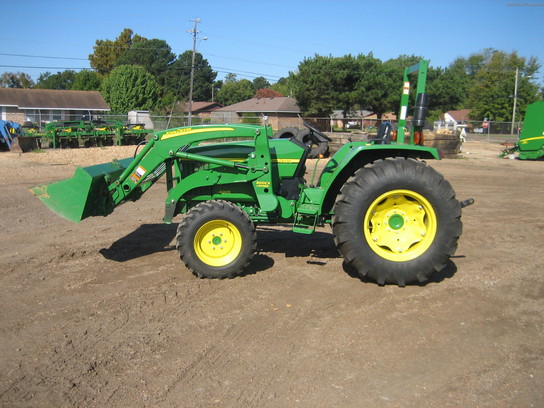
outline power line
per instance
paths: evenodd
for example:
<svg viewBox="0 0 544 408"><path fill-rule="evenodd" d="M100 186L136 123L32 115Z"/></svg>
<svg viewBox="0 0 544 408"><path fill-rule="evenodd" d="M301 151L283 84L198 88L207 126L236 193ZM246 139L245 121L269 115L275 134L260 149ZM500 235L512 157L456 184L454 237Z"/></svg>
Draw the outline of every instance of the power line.
<svg viewBox="0 0 544 408"><path fill-rule="evenodd" d="M246 74L250 74L246 76L253 76L253 75L266 77L270 78L274 77L274 78L278 79L282 78L282 76L272 75L253 72L247 71L235 70L229 69L231 68L219 67L216 66L212 68L219 72L235 73L239 73L241 75Z"/></svg>
<svg viewBox="0 0 544 408"><path fill-rule="evenodd" d="M244 77L255 78L261 76L273 81L279 80L283 76L237 70L221 67L213 67L217 72L224 73L235 73ZM3 56L31 58L57 59L62 60L70 60L87 61L88 58L67 57L57 56L32 55L26 54L0 53ZM207 53L205 54L216 58L221 58L230 60L255 64L260 64L270 66L293 69L293 67L286 65L236 58ZM79 67L74 68L70 67L29 66L21 65L0 65L0 67L5 68L36 69L62 69L71 70L92 69L87 67L83 68ZM138 49L154 50L163 49L158 47L141 47ZM115 48L126 48L121 46L109 45L101 44L102 47ZM169 67L166 69L176 69L173 67ZM132 44L131 46L127 48L132 48ZM178 57L181 55L181 52Z"/></svg>
<svg viewBox="0 0 544 408"><path fill-rule="evenodd" d="M13 68L34 69L53 69L74 70L91 70L91 68L87 67L76 67L78 68L70 67L60 67L40 66L32 66L12 65L0 65L1 68Z"/></svg>
<svg viewBox="0 0 544 408"><path fill-rule="evenodd" d="M18 54L0 53L0 55L7 56L19 57L38 58L54 59L69 60L88 60L88 58L65 57L51 56L28 55L24 54Z"/></svg>
<svg viewBox="0 0 544 408"><path fill-rule="evenodd" d="M282 78L281 76L253 72L243 71L222 67L218 67L210 66L213 70L219 73L233 73L239 75L243 77L256 78L261 76L267 79L272 81L276 81ZM31 69L39 69L62 70L93 70L92 68L86 67L70 67L48 66L37 66L15 65L0 65L0 68L8 68ZM167 69L176 69L174 66Z"/></svg>
<svg viewBox="0 0 544 408"><path fill-rule="evenodd" d="M215 57L217 58L226 59L234 61L245 62L256 64L286 68L288 68L293 69L294 67L287 65L278 64L265 62L263 61L259 61L243 59L224 56L208 53L205 54L208 56Z"/></svg>

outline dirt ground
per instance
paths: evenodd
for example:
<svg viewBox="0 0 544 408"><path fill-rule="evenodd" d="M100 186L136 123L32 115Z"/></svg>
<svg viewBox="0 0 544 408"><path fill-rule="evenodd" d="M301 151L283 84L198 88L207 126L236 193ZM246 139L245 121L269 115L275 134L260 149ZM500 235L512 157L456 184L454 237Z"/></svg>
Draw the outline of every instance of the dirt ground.
<svg viewBox="0 0 544 408"><path fill-rule="evenodd" d="M476 204L463 210L464 229L456 256L430 283L402 288L365 282L348 272L334 247L330 227L321 228L311 236L297 235L284 226L258 228L258 251L248 275L228 280L204 280L196 278L182 265L173 243L176 225L162 225L166 184L158 183L137 202L121 206L111 215L73 224L54 215L27 191L28 187L72 176L76 164L87 165L129 156L133 148L87 149L0 155L0 407L495 407L544 407L544 188L543 183L544 161L528 162L496 158L501 145L468 141L460 158L430 163L452 183L459 199L474 197Z"/></svg>

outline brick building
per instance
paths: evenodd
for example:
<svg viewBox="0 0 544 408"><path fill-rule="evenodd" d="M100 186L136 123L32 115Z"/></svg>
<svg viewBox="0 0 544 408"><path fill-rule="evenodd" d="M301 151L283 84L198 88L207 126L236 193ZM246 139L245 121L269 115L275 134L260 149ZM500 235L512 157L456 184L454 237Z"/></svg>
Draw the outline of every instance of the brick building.
<svg viewBox="0 0 544 408"><path fill-rule="evenodd" d="M0 88L0 119L20 123L31 122L37 125L59 120L80 120L83 116L93 118L107 113L111 110L100 93L96 91L80 91L37 89Z"/></svg>
<svg viewBox="0 0 544 408"><path fill-rule="evenodd" d="M222 108L211 111L211 117L214 123L237 123L245 118L261 118L264 116L268 117L268 123L275 129L292 126L302 126L300 115L301 111L295 99L287 97L271 97L269 98L254 98Z"/></svg>

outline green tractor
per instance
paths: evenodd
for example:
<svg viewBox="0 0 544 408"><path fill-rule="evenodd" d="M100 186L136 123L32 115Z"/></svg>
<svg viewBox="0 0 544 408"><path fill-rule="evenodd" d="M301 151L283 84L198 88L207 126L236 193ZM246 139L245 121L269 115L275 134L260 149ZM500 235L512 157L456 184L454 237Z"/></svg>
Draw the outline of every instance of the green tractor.
<svg viewBox="0 0 544 408"><path fill-rule="evenodd" d="M441 270L455 251L462 228L460 203L449 183L422 160L441 158L435 148L379 140L347 143L328 161L315 185L309 185L304 178L306 159L311 147L295 139L273 139L271 129L266 126L242 125L204 125L157 132L134 158L77 169L72 178L32 188L32 192L55 213L71 221L78 222L90 216L107 216L122 202L137 201L161 176L166 175L167 194L164 221L169 224L177 214L183 214L178 226L176 241L181 258L187 267L202 278L229 278L241 274L250 263L256 248L256 225L290 223L294 232L310 235L317 226L331 225L337 247L347 262L363 276L382 284L393 283L401 286L414 281L424 282L435 271ZM319 143L329 138L315 128L309 128L312 140Z"/></svg>
<svg viewBox="0 0 544 408"><path fill-rule="evenodd" d="M522 129L518 142L514 147L504 150L500 155L501 158L518 152L518 158L522 160L542 160L544 157L544 101L538 101L527 106Z"/></svg>
<svg viewBox="0 0 544 408"><path fill-rule="evenodd" d="M308 125L307 142L292 138L274 138L270 126L244 125L207 125L176 128L155 133L134 158L77 169L72 178L32 188L32 192L55 213L71 221L78 222L88 217L109 215L121 203L138 200L160 177L166 176L165 222L170 224L177 215L182 215L178 225L176 243L182 262L198 276L205 278L230 278L240 274L251 264L256 247L256 226L264 224L290 224L295 233L312 234L317 226L331 225L337 248L344 258L361 276L383 284L405 285L412 282L424 282L436 271L440 271L455 252L462 229L461 209L473 200L459 202L450 184L436 171L426 164L424 160L441 159L438 149L413 144L414 134L423 127L426 95L419 85L414 120L409 143L404 142L405 109L401 109L398 134L394 142L389 124L385 123L375 139L367 142L350 142L344 145L329 159L317 180L305 181L306 162L312 146L331 140L327 135Z"/></svg>

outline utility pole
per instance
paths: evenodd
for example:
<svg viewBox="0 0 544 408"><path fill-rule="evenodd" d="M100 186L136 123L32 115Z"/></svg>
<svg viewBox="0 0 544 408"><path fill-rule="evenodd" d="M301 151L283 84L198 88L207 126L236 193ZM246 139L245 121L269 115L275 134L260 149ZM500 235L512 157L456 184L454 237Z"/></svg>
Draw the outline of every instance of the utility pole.
<svg viewBox="0 0 544 408"><path fill-rule="evenodd" d="M514 134L514 129L516 110L517 101L518 85L518 78L519 68L516 67L515 76L515 88L514 95L513 110L512 119L511 134Z"/></svg>
<svg viewBox="0 0 544 408"><path fill-rule="evenodd" d="M197 39L197 35L200 31L197 30L197 25L202 19L198 18L190 21L194 22L194 26L193 30L186 30L193 35L193 44L192 57L190 79L190 84L189 99L188 104L189 102L188 117L188 125L191 126L192 124L192 104L194 80L195 62L195 57L197 44L196 43ZM207 40L207 37L203 37L202 40Z"/></svg>

